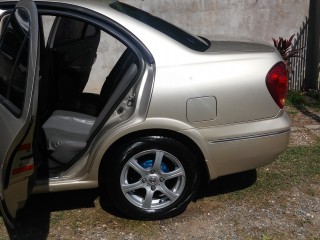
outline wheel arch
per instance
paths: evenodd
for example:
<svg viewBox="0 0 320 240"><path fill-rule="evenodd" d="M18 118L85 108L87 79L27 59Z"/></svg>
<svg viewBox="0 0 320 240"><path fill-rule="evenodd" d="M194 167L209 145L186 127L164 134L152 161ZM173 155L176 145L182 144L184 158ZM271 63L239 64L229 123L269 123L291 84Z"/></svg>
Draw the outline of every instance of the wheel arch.
<svg viewBox="0 0 320 240"><path fill-rule="evenodd" d="M105 160L114 153L118 146L130 140L137 138L151 136L158 136L167 137L175 140L180 142L190 148L193 153L195 153L195 157L198 159L197 164L199 168L200 183L207 183L210 179L210 177L207 165L205 161L205 158L201 150L197 144L191 139L187 136L178 132L172 130L164 129L149 129L145 130L142 130L130 133L120 138L113 143L107 150L104 154L101 160L99 167L99 184L102 179L101 169L103 169L102 165L105 164Z"/></svg>

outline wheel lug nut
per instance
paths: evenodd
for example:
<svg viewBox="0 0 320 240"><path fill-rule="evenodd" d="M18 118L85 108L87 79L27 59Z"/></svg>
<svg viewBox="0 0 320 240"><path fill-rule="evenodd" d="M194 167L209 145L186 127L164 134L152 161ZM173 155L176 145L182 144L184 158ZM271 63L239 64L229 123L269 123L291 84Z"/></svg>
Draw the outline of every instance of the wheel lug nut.
<svg viewBox="0 0 320 240"><path fill-rule="evenodd" d="M145 177L144 179L143 177L142 182L145 183L146 181Z"/></svg>
<svg viewBox="0 0 320 240"><path fill-rule="evenodd" d="M160 182L163 182L165 180L162 176L160 179Z"/></svg>
<svg viewBox="0 0 320 240"><path fill-rule="evenodd" d="M151 190L153 190L153 191L157 188L155 186L151 186Z"/></svg>

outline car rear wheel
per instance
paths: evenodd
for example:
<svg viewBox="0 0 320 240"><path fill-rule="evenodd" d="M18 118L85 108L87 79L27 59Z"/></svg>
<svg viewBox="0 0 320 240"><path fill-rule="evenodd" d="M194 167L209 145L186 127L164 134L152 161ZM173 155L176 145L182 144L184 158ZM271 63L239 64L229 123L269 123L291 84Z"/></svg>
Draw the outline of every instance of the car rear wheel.
<svg viewBox="0 0 320 240"><path fill-rule="evenodd" d="M192 199L198 187L198 173L196 159L191 151L185 146L179 142L170 138L153 136L136 139L114 151L110 159L105 159L104 165L102 171L104 178L103 190L107 195L108 198L118 210L130 218L150 220L168 218L176 215L184 211L188 204Z"/></svg>

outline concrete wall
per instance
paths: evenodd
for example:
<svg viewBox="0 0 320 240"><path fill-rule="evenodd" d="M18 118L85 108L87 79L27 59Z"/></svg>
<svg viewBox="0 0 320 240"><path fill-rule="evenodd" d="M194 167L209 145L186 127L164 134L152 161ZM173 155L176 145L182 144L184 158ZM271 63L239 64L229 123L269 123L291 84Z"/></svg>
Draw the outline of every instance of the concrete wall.
<svg viewBox="0 0 320 240"><path fill-rule="evenodd" d="M270 38L282 36L287 38L297 32L308 14L309 6L309 0L123 0L121 1L135 6L167 20L193 33L207 37L212 40L219 40L223 39L228 40L245 40L272 43Z"/></svg>

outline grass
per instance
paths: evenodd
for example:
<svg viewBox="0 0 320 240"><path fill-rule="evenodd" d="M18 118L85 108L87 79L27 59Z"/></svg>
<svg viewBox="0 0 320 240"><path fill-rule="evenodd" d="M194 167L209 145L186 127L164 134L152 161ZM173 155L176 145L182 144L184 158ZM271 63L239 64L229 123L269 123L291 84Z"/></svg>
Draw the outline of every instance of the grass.
<svg viewBox="0 0 320 240"><path fill-rule="evenodd" d="M305 98L305 94L304 96L303 92L297 91L289 91L286 99L286 104L290 106L294 106L301 105L306 103Z"/></svg>
<svg viewBox="0 0 320 240"><path fill-rule="evenodd" d="M282 154L272 164L257 170L257 180L255 184L246 189L233 192L227 194L223 197L231 198L234 200L239 200L250 199L250 201L258 203L262 200L269 201L269 198L272 193L280 191L284 191L293 187L306 186L303 191L309 191L308 194L312 195L312 191L308 189L308 185L319 181L320 177L320 140L314 145L310 146L290 147Z"/></svg>
<svg viewBox="0 0 320 240"><path fill-rule="evenodd" d="M230 193L213 198L213 203L221 201L228 202L232 205L233 204L240 205L244 202L254 209L272 209L275 203L283 209L286 209L288 202L287 197L287 193L291 191L295 188L307 195L312 196L318 195L320 193L314 191L310 185L314 184L318 186L320 179L320 138L315 145L310 146L290 147L271 164L267 166L257 170L257 180L255 184L246 189ZM289 239L289 234L294 234L294 230L290 229L287 233L277 229L257 229L253 231L257 232L261 231L261 239ZM308 229L314 229L314 220L309 218L303 219L292 215L290 221L296 222L296 225ZM240 225L237 229L237 233L245 239L251 239L248 235L247 229Z"/></svg>
<svg viewBox="0 0 320 240"><path fill-rule="evenodd" d="M298 108L304 107L309 108L311 108L315 110L320 111L320 91L318 90L310 90L305 92L299 91L289 91L287 96L286 101L288 106L294 106Z"/></svg>

